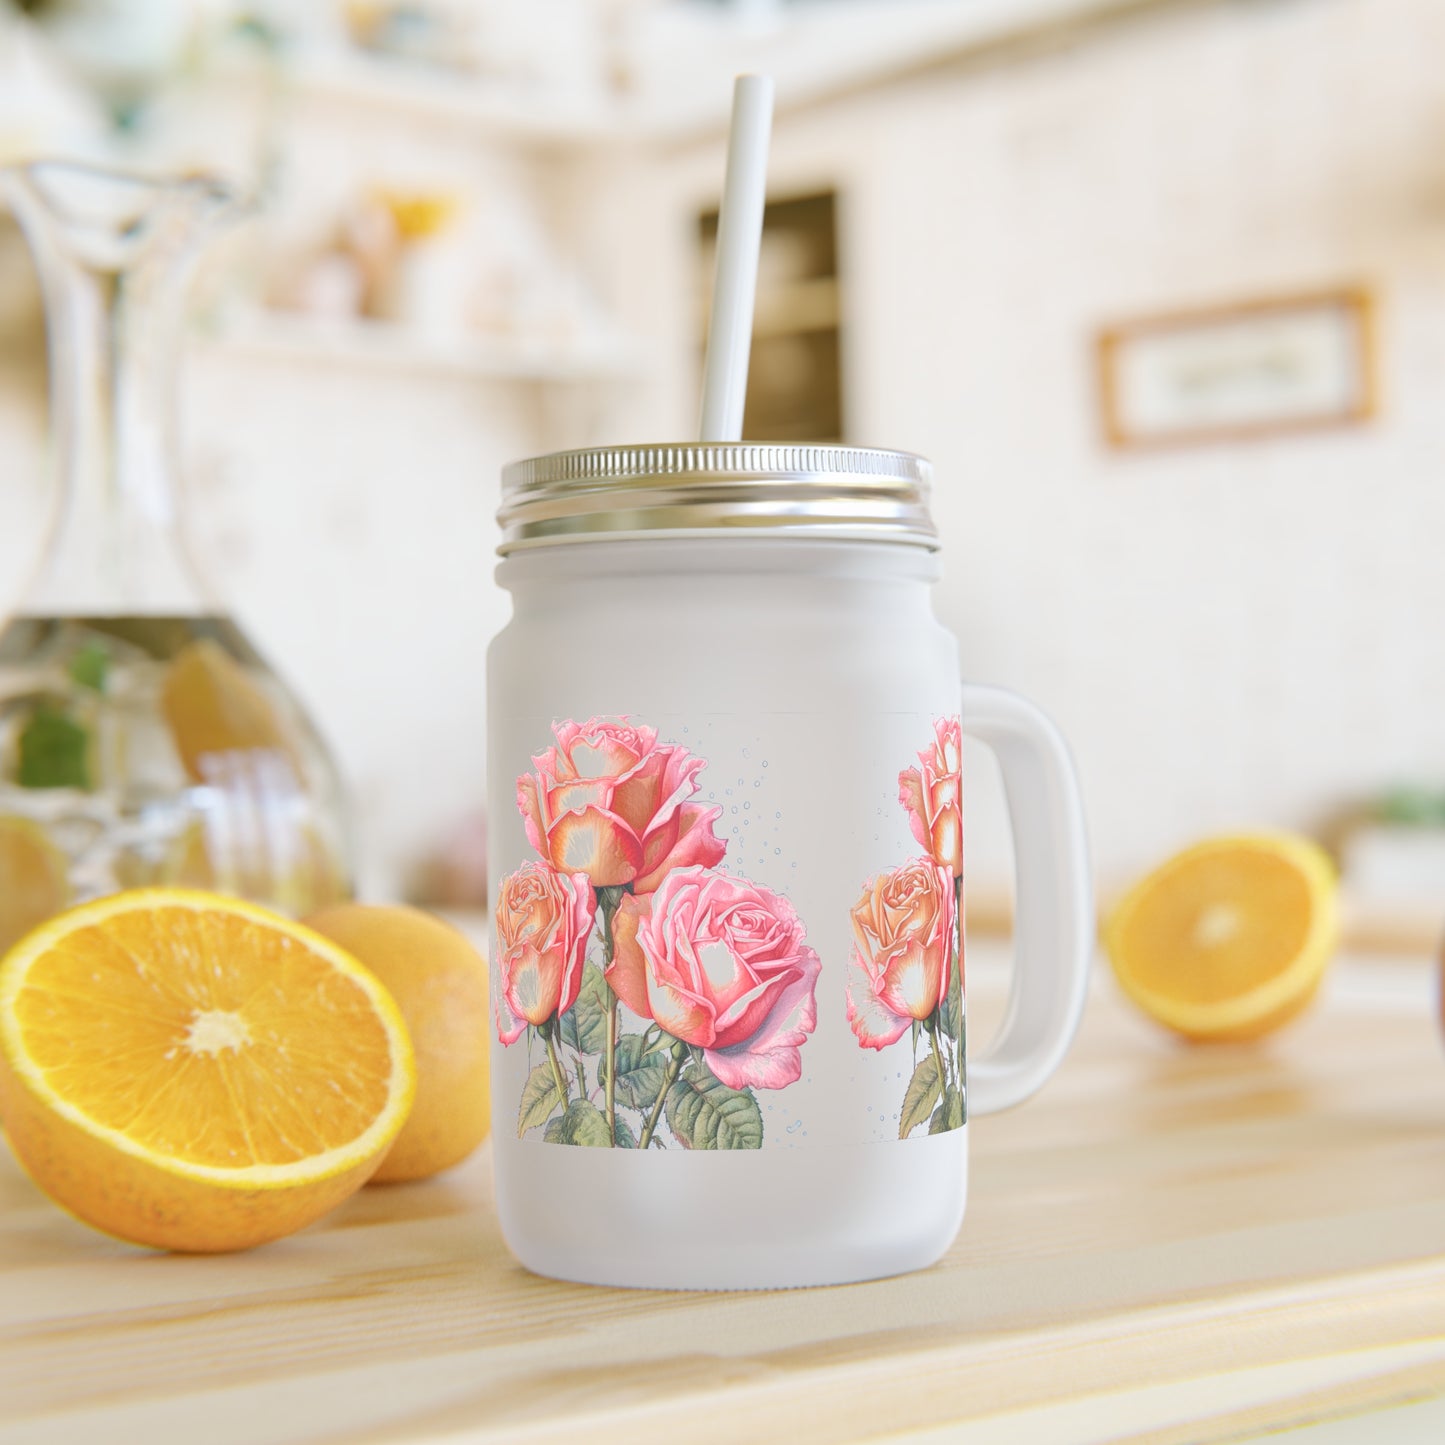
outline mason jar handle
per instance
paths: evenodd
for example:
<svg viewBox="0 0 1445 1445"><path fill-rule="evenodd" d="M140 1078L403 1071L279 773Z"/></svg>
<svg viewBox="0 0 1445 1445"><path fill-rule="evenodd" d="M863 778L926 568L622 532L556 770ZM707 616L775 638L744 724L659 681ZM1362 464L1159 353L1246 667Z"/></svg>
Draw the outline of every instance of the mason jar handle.
<svg viewBox="0 0 1445 1445"><path fill-rule="evenodd" d="M1015 967L1005 1019L996 1042L984 1058L967 1060L967 1094L969 1115L990 1113L1014 1106L1032 1095L1057 1069L1074 1037L1086 1000L1095 929L1088 849L1079 787L1065 740L1049 718L1025 698L1001 689L965 683L962 710L963 732L987 745L999 762L1013 832L1016 875Z"/></svg>

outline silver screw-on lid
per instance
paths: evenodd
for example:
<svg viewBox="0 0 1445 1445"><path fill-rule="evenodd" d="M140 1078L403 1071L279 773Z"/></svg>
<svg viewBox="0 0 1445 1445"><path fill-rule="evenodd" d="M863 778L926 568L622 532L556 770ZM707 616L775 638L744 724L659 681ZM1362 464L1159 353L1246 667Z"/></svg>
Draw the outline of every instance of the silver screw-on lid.
<svg viewBox="0 0 1445 1445"><path fill-rule="evenodd" d="M627 537L720 533L841 538L900 543L938 549L939 541L929 508L932 468L925 459L906 452L836 445L740 443L665 444L592 448L554 453L513 463L503 469L500 554L563 543Z"/></svg>

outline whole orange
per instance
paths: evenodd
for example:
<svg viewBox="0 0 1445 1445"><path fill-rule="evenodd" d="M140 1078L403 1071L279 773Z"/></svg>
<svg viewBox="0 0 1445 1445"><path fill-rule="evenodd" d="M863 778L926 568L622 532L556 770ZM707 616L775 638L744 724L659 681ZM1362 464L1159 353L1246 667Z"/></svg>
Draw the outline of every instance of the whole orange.
<svg viewBox="0 0 1445 1445"><path fill-rule="evenodd" d="M310 927L341 946L371 971L394 998L408 1027L416 1059L417 1091L411 1115L372 1181L397 1182L428 1178L461 1162L485 1139L490 1127L489 1014L486 962L459 930L428 914L410 907L342 903L319 911L305 920Z"/></svg>

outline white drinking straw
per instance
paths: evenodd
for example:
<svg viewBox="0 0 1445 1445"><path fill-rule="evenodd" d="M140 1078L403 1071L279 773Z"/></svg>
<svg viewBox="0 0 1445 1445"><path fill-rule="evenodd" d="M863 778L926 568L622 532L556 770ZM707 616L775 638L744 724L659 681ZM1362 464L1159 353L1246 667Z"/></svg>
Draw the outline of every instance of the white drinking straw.
<svg viewBox="0 0 1445 1445"><path fill-rule="evenodd" d="M766 186L767 163L773 103L773 85L769 75L740 75L735 85L725 180L719 218L713 300L704 370L700 436L703 441L735 441L741 439Z"/></svg>

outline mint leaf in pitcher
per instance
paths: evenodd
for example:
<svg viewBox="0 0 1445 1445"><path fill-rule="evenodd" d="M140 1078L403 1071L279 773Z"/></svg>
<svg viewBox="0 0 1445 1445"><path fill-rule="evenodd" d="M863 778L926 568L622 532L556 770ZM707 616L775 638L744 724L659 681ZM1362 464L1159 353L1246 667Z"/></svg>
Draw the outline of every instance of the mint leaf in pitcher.
<svg viewBox="0 0 1445 1445"><path fill-rule="evenodd" d="M72 788L88 791L92 788L89 754L89 734L86 728L58 708L42 703L32 714L19 735L16 781L22 787L35 789Z"/></svg>
<svg viewBox="0 0 1445 1445"><path fill-rule="evenodd" d="M104 693L110 665L110 654L103 642L92 640L79 649L71 659L68 670L71 680L79 686L97 693Z"/></svg>

